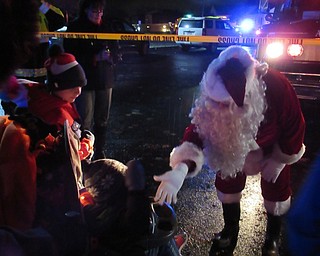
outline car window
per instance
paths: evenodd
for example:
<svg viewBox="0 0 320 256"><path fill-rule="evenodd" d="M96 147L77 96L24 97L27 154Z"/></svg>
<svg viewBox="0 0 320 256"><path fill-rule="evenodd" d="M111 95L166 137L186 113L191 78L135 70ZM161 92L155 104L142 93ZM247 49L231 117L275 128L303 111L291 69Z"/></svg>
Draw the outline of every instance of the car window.
<svg viewBox="0 0 320 256"><path fill-rule="evenodd" d="M125 27L124 29L123 23L122 23L119 21L112 21L112 27L115 32L125 32Z"/></svg>
<svg viewBox="0 0 320 256"><path fill-rule="evenodd" d="M213 20L205 20L205 28L212 29L213 27Z"/></svg>
<svg viewBox="0 0 320 256"><path fill-rule="evenodd" d="M135 31L134 27L127 23L123 23L124 29L124 31L129 32L134 32Z"/></svg>
<svg viewBox="0 0 320 256"><path fill-rule="evenodd" d="M134 27L130 25L130 24L125 21L117 20L112 20L112 28L114 32L135 32L135 31Z"/></svg>
<svg viewBox="0 0 320 256"><path fill-rule="evenodd" d="M217 29L226 30L231 30L232 28L230 24L226 22L221 20L217 20L216 23L216 27Z"/></svg>
<svg viewBox="0 0 320 256"><path fill-rule="evenodd" d="M203 28L203 20L181 20L179 27L184 28Z"/></svg>

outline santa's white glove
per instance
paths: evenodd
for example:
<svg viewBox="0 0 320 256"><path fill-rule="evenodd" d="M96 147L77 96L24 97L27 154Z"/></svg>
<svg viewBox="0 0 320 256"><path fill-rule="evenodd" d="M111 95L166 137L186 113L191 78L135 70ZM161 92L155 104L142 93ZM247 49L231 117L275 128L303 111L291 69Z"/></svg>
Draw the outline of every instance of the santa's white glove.
<svg viewBox="0 0 320 256"><path fill-rule="evenodd" d="M155 181L159 181L161 182L157 190L154 200L160 204L161 206L165 201L170 204L178 202L177 201L177 194L183 184L185 178L188 172L188 166L184 163L179 163L170 171L168 171L162 175L153 177Z"/></svg>
<svg viewBox="0 0 320 256"><path fill-rule="evenodd" d="M275 183L281 172L284 169L285 165L284 163L281 163L275 160L271 157L272 158L268 158L262 162L262 170L261 174L263 179L269 182Z"/></svg>

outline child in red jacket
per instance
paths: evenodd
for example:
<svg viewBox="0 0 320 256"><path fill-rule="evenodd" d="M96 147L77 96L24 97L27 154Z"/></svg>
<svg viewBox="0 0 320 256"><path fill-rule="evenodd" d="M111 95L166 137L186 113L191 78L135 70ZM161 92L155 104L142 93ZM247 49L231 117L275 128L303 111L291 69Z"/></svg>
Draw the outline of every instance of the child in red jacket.
<svg viewBox="0 0 320 256"><path fill-rule="evenodd" d="M49 58L45 63L48 72L46 85L35 83L28 83L28 109L30 113L41 119L44 123L55 126L59 132L63 129L66 119L74 132L79 136L81 147L79 153L81 160L87 158L93 151L94 135L89 131L81 131L81 122L80 117L75 107L74 102L77 97L81 94L82 87L86 85L86 77L82 68L78 63L73 55L66 53L65 54L59 45L54 45L49 48Z"/></svg>

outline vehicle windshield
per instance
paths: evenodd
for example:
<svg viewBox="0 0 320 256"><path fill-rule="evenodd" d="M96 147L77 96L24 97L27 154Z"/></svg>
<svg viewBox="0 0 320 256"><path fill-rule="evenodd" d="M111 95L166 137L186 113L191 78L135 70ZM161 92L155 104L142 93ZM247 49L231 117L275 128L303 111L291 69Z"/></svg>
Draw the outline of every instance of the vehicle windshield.
<svg viewBox="0 0 320 256"><path fill-rule="evenodd" d="M179 27L188 28L203 28L203 20L181 20L180 25Z"/></svg>
<svg viewBox="0 0 320 256"><path fill-rule="evenodd" d="M230 24L224 21L218 20L216 22L216 28L219 29L229 30L233 29Z"/></svg>

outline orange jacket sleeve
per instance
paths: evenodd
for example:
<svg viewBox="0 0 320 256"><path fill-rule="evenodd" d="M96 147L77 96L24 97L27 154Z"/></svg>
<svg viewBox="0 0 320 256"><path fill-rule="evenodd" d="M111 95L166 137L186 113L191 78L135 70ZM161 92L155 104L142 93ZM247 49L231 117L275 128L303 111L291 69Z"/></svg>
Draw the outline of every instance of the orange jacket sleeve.
<svg viewBox="0 0 320 256"><path fill-rule="evenodd" d="M29 151L30 139L25 130L5 116L0 117L0 225L5 225L24 230L31 228L34 220L36 195L36 175L37 169L36 164L35 155Z"/></svg>

